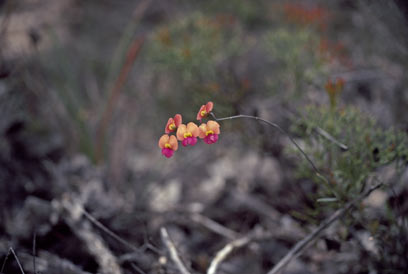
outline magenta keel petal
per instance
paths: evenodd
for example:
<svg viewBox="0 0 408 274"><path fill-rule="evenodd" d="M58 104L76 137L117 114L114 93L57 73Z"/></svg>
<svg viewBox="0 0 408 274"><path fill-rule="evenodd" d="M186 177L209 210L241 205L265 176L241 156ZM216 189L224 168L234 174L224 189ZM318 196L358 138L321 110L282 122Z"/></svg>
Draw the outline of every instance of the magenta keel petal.
<svg viewBox="0 0 408 274"><path fill-rule="evenodd" d="M195 137L189 137L185 138L182 142L183 147L184 146L188 146L189 145L194 146L197 142L197 138Z"/></svg>
<svg viewBox="0 0 408 274"><path fill-rule="evenodd" d="M162 154L167 158L169 158L173 156L174 152L172 149L168 148L163 148L162 150Z"/></svg>
<svg viewBox="0 0 408 274"><path fill-rule="evenodd" d="M191 139L190 144L192 146L194 146L197 142L197 138L195 137L188 137Z"/></svg>
<svg viewBox="0 0 408 274"><path fill-rule="evenodd" d="M218 138L218 134L210 134L204 138L204 142L208 144L215 144L213 143L217 142Z"/></svg>

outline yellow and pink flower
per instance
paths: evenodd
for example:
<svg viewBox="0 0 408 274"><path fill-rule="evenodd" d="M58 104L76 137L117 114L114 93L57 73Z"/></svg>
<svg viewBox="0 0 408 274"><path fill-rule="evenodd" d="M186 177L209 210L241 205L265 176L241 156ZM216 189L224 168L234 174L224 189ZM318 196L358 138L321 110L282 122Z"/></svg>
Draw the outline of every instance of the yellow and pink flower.
<svg viewBox="0 0 408 274"><path fill-rule="evenodd" d="M168 134L171 132L175 132L176 130L182 122L182 116L179 114L177 114L173 117L175 118L169 118L165 128L165 133Z"/></svg>
<svg viewBox="0 0 408 274"><path fill-rule="evenodd" d="M189 146L194 146L200 137L206 144L213 144L217 142L220 134L220 125L216 121L210 120L206 123L202 123L199 127L194 122L190 122L187 124L182 124L182 117L180 114L176 114L173 118L169 118L165 128L165 133L159 140L158 145L161 149L163 155L168 158L172 157L178 148L178 141L180 141L184 147ZM197 119L201 121L204 118L208 117L213 109L213 103L209 101L206 105L202 105L197 115ZM175 136L170 134L175 133Z"/></svg>
<svg viewBox="0 0 408 274"><path fill-rule="evenodd" d="M178 142L175 136L173 135L170 136L166 134L163 134L159 140L158 145L162 150L162 154L167 158L168 158L172 157L175 151L177 151L178 147Z"/></svg>
<svg viewBox="0 0 408 274"><path fill-rule="evenodd" d="M213 102L209 101L206 105L202 105L198 113L197 114L197 120L201 121L203 118L207 117L212 110L213 108Z"/></svg>
<svg viewBox="0 0 408 274"><path fill-rule="evenodd" d="M213 144L217 142L220 132L220 125L215 121L209 120L205 125L204 123L199 126L200 131L199 136L200 138L204 140L205 143L209 144Z"/></svg>
<svg viewBox="0 0 408 274"><path fill-rule="evenodd" d="M187 146L189 145L194 146L197 142L197 138L200 132L199 128L198 127L195 123L191 122L190 121L187 125L183 124L182 124L178 127L176 135L178 140L181 141L183 146Z"/></svg>

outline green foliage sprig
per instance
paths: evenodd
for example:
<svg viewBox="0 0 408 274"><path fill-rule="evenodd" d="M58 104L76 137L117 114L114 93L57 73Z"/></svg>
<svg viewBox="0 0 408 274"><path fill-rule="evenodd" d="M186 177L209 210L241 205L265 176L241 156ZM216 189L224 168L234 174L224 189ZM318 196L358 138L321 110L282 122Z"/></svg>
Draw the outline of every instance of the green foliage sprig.
<svg viewBox="0 0 408 274"><path fill-rule="evenodd" d="M368 177L382 166L391 164L395 164L397 169L401 168L404 160L408 158L408 138L404 132L394 129L383 129L374 120L353 107L347 107L340 110L334 110L330 107L325 106L319 107L311 106L306 108L304 116L296 122L292 128L299 136L305 140L305 152L312 156L317 166L329 179L325 182L313 175L306 163L299 164L297 175L301 178L313 178L319 187L317 193L318 197L332 197L334 201L338 200L345 202L363 191ZM322 128L335 138L348 146L348 150L344 151L335 144L318 134L313 134L316 128Z"/></svg>

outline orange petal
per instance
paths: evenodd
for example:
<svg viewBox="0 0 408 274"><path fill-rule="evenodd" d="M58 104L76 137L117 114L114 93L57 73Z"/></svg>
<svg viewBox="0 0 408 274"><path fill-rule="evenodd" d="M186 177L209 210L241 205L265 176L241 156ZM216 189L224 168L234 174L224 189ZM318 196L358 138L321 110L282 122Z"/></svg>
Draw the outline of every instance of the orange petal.
<svg viewBox="0 0 408 274"><path fill-rule="evenodd" d="M193 122L189 122L187 125L187 132L190 132L191 133L193 137L197 137L199 134L199 130L198 126L194 123Z"/></svg>
<svg viewBox="0 0 408 274"><path fill-rule="evenodd" d="M180 114L176 114L174 117L174 121L177 128L182 122L182 116Z"/></svg>
<svg viewBox="0 0 408 274"><path fill-rule="evenodd" d="M206 106L204 105L202 105L199 110L197 114L197 115L196 119L202 121L200 120L204 117L201 116L201 112L204 110L206 110Z"/></svg>
<svg viewBox="0 0 408 274"><path fill-rule="evenodd" d="M213 102L209 101L206 105L205 107L207 112L208 113L212 111L213 107Z"/></svg>
<svg viewBox="0 0 408 274"><path fill-rule="evenodd" d="M169 144L171 145L171 149L175 151L177 151L178 147L178 143L177 138L173 135L171 135L169 139Z"/></svg>
<svg viewBox="0 0 408 274"><path fill-rule="evenodd" d="M199 138L203 139L203 137L204 139L206 135L205 134L207 130L207 125L203 123L199 126Z"/></svg>
<svg viewBox="0 0 408 274"><path fill-rule="evenodd" d="M173 123L174 123L174 119L173 118L169 118L165 128L165 133L167 133L167 134L171 132L170 128L169 130L169 125Z"/></svg>
<svg viewBox="0 0 408 274"><path fill-rule="evenodd" d="M169 139L169 135L165 134L164 135L163 134L159 140L158 145L160 148L164 148L165 144L167 143Z"/></svg>
<svg viewBox="0 0 408 274"><path fill-rule="evenodd" d="M178 128L177 131L176 136L177 134L177 138L179 141L183 141L184 139L184 133L185 133L187 129L185 124L181 124Z"/></svg>
<svg viewBox="0 0 408 274"><path fill-rule="evenodd" d="M212 130L215 134L220 134L220 125L215 121L210 120L210 121L207 122L207 126L208 130Z"/></svg>

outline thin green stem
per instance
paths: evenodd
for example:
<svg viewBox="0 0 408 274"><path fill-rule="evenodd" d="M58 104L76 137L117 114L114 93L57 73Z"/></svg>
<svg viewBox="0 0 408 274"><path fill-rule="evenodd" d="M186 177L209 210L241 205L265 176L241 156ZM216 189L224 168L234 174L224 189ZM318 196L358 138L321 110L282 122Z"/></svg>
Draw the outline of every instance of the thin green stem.
<svg viewBox="0 0 408 274"><path fill-rule="evenodd" d="M220 121L237 119L244 118L251 119L263 122L270 126L271 126L277 129L282 133L287 136L290 140L296 147L310 164L313 169L318 177L321 178L325 178L319 171L316 166L310 158L298 144L289 134L289 133L275 123L269 121L256 116L244 115L237 115L228 117L218 118L211 111L210 115L217 121Z"/></svg>

